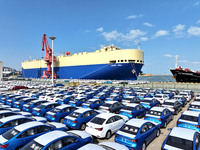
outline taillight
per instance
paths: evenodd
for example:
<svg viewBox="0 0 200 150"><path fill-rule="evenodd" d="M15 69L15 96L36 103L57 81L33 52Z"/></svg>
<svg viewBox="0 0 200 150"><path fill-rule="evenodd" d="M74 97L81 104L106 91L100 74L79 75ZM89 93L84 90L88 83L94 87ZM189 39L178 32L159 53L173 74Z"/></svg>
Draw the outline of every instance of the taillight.
<svg viewBox="0 0 200 150"><path fill-rule="evenodd" d="M155 119L161 121L163 120L161 119Z"/></svg>
<svg viewBox="0 0 200 150"><path fill-rule="evenodd" d="M139 142L138 141L138 139L128 139L131 141L135 143Z"/></svg>
<svg viewBox="0 0 200 150"><path fill-rule="evenodd" d="M103 128L95 128L96 130L101 131L102 131Z"/></svg>
<svg viewBox="0 0 200 150"><path fill-rule="evenodd" d="M200 128L200 125L192 125L195 127Z"/></svg>
<svg viewBox="0 0 200 150"><path fill-rule="evenodd" d="M35 111L39 113L42 111Z"/></svg>
<svg viewBox="0 0 200 150"><path fill-rule="evenodd" d="M129 113L127 114L133 115L133 113Z"/></svg>
<svg viewBox="0 0 200 150"><path fill-rule="evenodd" d="M77 121L72 121L73 123L77 123Z"/></svg>
<svg viewBox="0 0 200 150"><path fill-rule="evenodd" d="M26 107L28 109L31 107Z"/></svg>
<svg viewBox="0 0 200 150"><path fill-rule="evenodd" d="M5 148L9 145L7 144L3 145L0 145L1 148Z"/></svg>
<svg viewBox="0 0 200 150"><path fill-rule="evenodd" d="M9 101L9 103L12 103L12 101Z"/></svg>
<svg viewBox="0 0 200 150"><path fill-rule="evenodd" d="M105 109L108 111L110 111L110 109Z"/></svg>
<svg viewBox="0 0 200 150"><path fill-rule="evenodd" d="M144 118L149 118L146 116L144 116Z"/></svg>
<svg viewBox="0 0 200 150"><path fill-rule="evenodd" d="M51 116L54 118L57 116L55 115Z"/></svg>
<svg viewBox="0 0 200 150"><path fill-rule="evenodd" d="M170 108L175 109L174 107L170 107Z"/></svg>
<svg viewBox="0 0 200 150"><path fill-rule="evenodd" d="M21 104L15 104L19 106Z"/></svg>

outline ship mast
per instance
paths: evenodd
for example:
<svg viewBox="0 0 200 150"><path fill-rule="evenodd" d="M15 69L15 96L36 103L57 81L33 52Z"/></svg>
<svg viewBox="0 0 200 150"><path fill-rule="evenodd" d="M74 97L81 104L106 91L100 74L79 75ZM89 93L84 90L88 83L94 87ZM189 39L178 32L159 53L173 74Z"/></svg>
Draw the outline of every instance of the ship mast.
<svg viewBox="0 0 200 150"><path fill-rule="evenodd" d="M175 68L179 67L178 66L177 61L178 58L178 55L175 55Z"/></svg>

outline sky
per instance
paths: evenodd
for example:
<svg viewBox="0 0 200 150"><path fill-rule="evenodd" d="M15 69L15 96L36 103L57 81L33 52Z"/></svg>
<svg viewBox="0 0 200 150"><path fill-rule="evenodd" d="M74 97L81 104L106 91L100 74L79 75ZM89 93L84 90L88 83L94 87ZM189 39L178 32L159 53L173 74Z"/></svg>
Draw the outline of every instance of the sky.
<svg viewBox="0 0 200 150"><path fill-rule="evenodd" d="M72 53L85 52L92 52L99 49L104 45L108 45L112 44L123 49L136 49L140 43L141 45L140 49L144 50L144 64L142 71L147 74L159 74L166 75L171 74L169 69L175 67L175 55L178 55L178 66L185 68L189 68L193 70L200 70L200 0L0 0L0 61L3 61L3 66L21 70L21 62L32 59L40 59L46 54L42 49L42 35L47 33L47 37L55 36L54 45L54 51L57 56L68 51ZM48 38L49 43L51 48L51 40Z"/></svg>

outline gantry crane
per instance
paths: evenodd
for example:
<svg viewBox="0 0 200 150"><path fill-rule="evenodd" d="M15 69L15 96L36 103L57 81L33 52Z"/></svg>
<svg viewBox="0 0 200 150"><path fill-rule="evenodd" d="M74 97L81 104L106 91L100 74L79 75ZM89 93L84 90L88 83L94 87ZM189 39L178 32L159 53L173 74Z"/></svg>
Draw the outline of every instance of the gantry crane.
<svg viewBox="0 0 200 150"><path fill-rule="evenodd" d="M47 67L47 71L43 71L43 74L41 78L48 78L52 77L51 65L52 63L52 57L53 53L52 55L52 50L49 46L48 39L47 41L46 34L44 34L42 38L42 51L46 50L45 51L45 55L46 53L44 60L46 61ZM53 77L56 78L57 78L57 74L56 76L55 72L53 72ZM57 57L53 56L53 61L56 62L56 58Z"/></svg>

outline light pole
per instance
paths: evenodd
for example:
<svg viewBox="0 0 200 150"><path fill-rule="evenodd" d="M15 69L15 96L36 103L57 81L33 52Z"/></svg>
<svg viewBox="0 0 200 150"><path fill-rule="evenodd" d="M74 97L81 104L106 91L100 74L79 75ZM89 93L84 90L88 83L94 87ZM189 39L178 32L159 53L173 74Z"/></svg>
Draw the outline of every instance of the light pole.
<svg viewBox="0 0 200 150"><path fill-rule="evenodd" d="M48 37L52 40L52 85L54 85L54 80L53 82L54 78L54 61L53 57L54 59L53 54L53 41L57 38L53 36L50 36L52 37Z"/></svg>

